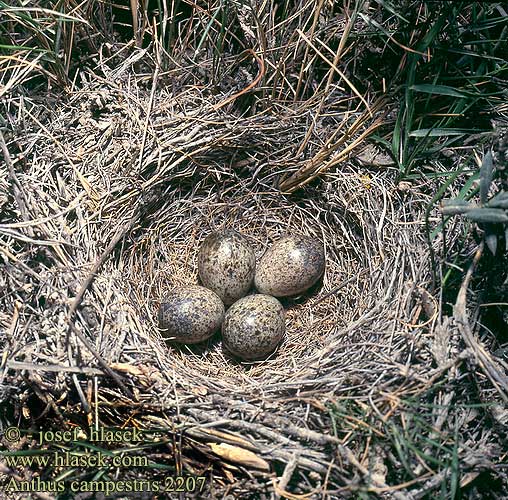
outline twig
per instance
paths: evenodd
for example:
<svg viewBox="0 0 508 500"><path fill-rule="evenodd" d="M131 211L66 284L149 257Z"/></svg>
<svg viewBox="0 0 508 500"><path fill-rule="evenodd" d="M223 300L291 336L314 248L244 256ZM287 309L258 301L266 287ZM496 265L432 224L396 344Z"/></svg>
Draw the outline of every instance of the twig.
<svg viewBox="0 0 508 500"><path fill-rule="evenodd" d="M147 134L149 125L150 117L153 107L154 100L160 71L160 49L159 45L157 41L157 36L155 36L155 47L157 55L156 60L156 66L153 74L152 85L150 95L148 108L146 111L146 116L145 123L143 129L143 133L141 146L139 154L138 163L138 172L141 173L142 167L143 158L146 145ZM156 25L154 20L154 31L156 34Z"/></svg>
<svg viewBox="0 0 508 500"><path fill-rule="evenodd" d="M484 247L483 240L477 248L473 261L470 266L463 281L457 297L454 309L454 315L456 319L458 328L466 345L472 350L478 364L482 369L505 402L508 402L508 384L507 377L501 371L488 353L475 337L469 324L466 311L467 292L474 270L482 255Z"/></svg>
<svg viewBox="0 0 508 500"><path fill-rule="evenodd" d="M44 371L61 373L76 373L94 375L103 375L103 371L95 368L87 367L77 367L71 366L71 367L60 365L43 365L31 363L15 361L7 361L7 368L14 370L40 371Z"/></svg>
<svg viewBox="0 0 508 500"><path fill-rule="evenodd" d="M245 88L224 100L218 103L213 106L213 110L217 110L221 108L257 86L257 85L261 80L264 75L265 71L265 66L263 60L251 49L247 49L245 53L250 53L256 60L258 64L258 73L255 79L248 85ZM244 56L242 60L245 58Z"/></svg>
<svg viewBox="0 0 508 500"><path fill-rule="evenodd" d="M26 222L30 219L27 206L26 195L22 186L15 172L11 157L6 144L2 131L0 129L0 145L6 164L7 164L9 177L13 184L14 197L19 208L22 216ZM27 231L30 237L34 237L34 233L32 228L28 226Z"/></svg>
<svg viewBox="0 0 508 500"><path fill-rule="evenodd" d="M285 490L298 464L299 457L299 453L295 452L289 462L287 463L283 473L278 483L274 480L275 498L278 499L283 495L287 496Z"/></svg>
<svg viewBox="0 0 508 500"><path fill-rule="evenodd" d="M73 325L74 316L83 299L86 290L90 287L94 280L98 271L118 243L132 228L137 221L140 215L138 210L135 215L125 224L119 228L107 247L92 268L71 305L68 316L68 321L69 325L66 335L66 344L68 344L70 332L74 332L81 341L86 347L95 357L101 366L115 381L118 385L131 399L135 399L134 395L125 385L118 374L110 368L106 362L95 349L81 332Z"/></svg>

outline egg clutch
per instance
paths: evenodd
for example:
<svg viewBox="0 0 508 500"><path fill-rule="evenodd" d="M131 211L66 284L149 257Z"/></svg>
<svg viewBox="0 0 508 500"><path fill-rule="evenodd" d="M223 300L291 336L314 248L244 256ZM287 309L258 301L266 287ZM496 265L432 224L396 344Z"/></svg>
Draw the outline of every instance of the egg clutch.
<svg viewBox="0 0 508 500"><path fill-rule="evenodd" d="M159 325L164 336L169 341L185 344L194 344L207 340L221 328L223 348L235 357L249 361L263 359L275 350L285 334L285 310L277 298L299 295L315 284L324 272L325 262L323 245L317 240L307 236L291 235L278 240L265 252L257 266L255 253L247 238L232 229L210 234L201 245L198 255L198 274L203 286L193 285L175 288L167 294L159 309ZM254 286L258 293L250 293Z"/></svg>

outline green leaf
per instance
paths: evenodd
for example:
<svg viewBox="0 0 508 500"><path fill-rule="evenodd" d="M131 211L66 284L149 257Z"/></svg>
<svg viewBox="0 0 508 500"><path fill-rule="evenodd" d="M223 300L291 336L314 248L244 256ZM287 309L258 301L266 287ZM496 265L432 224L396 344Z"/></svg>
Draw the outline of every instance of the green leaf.
<svg viewBox="0 0 508 500"><path fill-rule="evenodd" d="M383 0L374 0L380 5L406 23L410 23L410 21L402 16L398 11L400 8L392 6L390 3L386 2Z"/></svg>
<svg viewBox="0 0 508 500"><path fill-rule="evenodd" d="M442 29L448 21L447 16L443 15L438 16L436 21L426 33L421 41L417 46L417 50L423 52L434 42L435 42L440 33Z"/></svg>
<svg viewBox="0 0 508 500"><path fill-rule="evenodd" d="M397 116L396 122L394 127L392 139L392 154L396 161L401 170L401 160L400 162L402 147L401 143L402 139L402 131L403 113L399 112Z"/></svg>
<svg viewBox="0 0 508 500"><path fill-rule="evenodd" d="M22 50L38 52L47 52L47 50L46 49L36 48L26 46L12 45L8 45L0 44L0 50L12 51L15 50Z"/></svg>
<svg viewBox="0 0 508 500"><path fill-rule="evenodd" d="M409 134L409 136L414 137L431 137L454 136L467 134L480 133L486 132L484 130L466 129L452 128L427 128L423 129L412 130Z"/></svg>
<svg viewBox="0 0 508 500"><path fill-rule="evenodd" d="M463 214L475 208L477 208L475 204L470 203L463 199L456 198L454 199L447 199L442 201L441 206L441 211L443 215L454 215Z"/></svg>
<svg viewBox="0 0 508 500"><path fill-rule="evenodd" d="M477 52L462 49L458 49L450 48L439 47L439 49L446 53L452 53L464 55L474 57L480 57L478 58L493 60L498 61L501 63L505 63L505 61L501 58L489 55L482 53L475 53Z"/></svg>
<svg viewBox="0 0 508 500"><path fill-rule="evenodd" d="M481 203L485 203L487 201L487 197L493 177L493 164L492 155L490 151L483 157L482 164L480 170L480 199Z"/></svg>
<svg viewBox="0 0 508 500"><path fill-rule="evenodd" d="M503 191L494 196L491 200L490 199L486 205L490 208L497 208L508 209L508 192L504 191Z"/></svg>
<svg viewBox="0 0 508 500"><path fill-rule="evenodd" d="M450 494L449 498L457 498L457 494L460 484L460 469L459 452L458 454L459 446L459 439L457 419L455 419L452 459L451 458L450 471L451 475L450 482Z"/></svg>
<svg viewBox="0 0 508 500"><path fill-rule="evenodd" d="M484 31L495 27L499 25L505 26L507 21L505 16L500 16L493 18L485 19L481 21L476 21L473 25L468 27L468 32Z"/></svg>
<svg viewBox="0 0 508 500"><path fill-rule="evenodd" d="M486 235L485 239L487 246L493 255L497 254L496 253L498 240L497 235L493 234L489 234L487 235Z"/></svg>
<svg viewBox="0 0 508 500"><path fill-rule="evenodd" d="M423 84L418 84L416 85L412 85L409 89L419 92L427 93L432 94L445 95L453 97L464 98L468 97L468 95L464 93L458 91L452 87L447 86L443 85Z"/></svg>
<svg viewBox="0 0 508 500"><path fill-rule="evenodd" d="M482 208L474 208L465 214L467 218L476 222L485 223L508 223L508 215L504 211L500 209Z"/></svg>

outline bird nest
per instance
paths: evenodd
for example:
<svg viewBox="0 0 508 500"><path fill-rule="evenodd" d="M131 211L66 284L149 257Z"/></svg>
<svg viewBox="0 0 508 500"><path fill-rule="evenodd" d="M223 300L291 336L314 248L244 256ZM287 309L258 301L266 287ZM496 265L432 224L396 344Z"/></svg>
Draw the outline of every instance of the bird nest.
<svg viewBox="0 0 508 500"><path fill-rule="evenodd" d="M17 222L1 224L2 290L0 320L5 336L2 400L9 399L23 425L32 425L44 409L44 426L102 426L135 427L160 434L143 453L186 473L206 476L208 490L258 498L262 491L279 494L319 492L342 496L361 480L379 492L386 488L389 458L381 448L371 453L369 441L382 432L373 422L384 424L401 404L401 397L424 393L441 371L428 368L435 357L448 362L431 329L437 310L435 299L426 290L430 277L427 248L421 224L427 197L404 186L397 186L390 168L355 163L353 156L291 194L281 193L280 181L298 172L325 142L326 134L345 119L333 98L307 103L241 117L229 106L219 106L197 88L174 93L162 84L155 95L132 80L118 78L109 84L92 76L82 90L74 91L51 106L26 99L15 104L19 119L9 140L11 174L20 182L14 193L21 213L13 214L7 196L1 209ZM219 334L200 346L177 347L166 344L157 326L157 309L166 292L174 286L197 284L197 250L210 231L232 227L253 242L258 259L274 240L286 233L305 233L325 243L326 269L323 279L304 296L285 300L287 333L282 344L268 359L253 363L237 362L224 355ZM120 469L115 477L158 477L159 469ZM323 121L313 124L312 115L322 104Z"/></svg>

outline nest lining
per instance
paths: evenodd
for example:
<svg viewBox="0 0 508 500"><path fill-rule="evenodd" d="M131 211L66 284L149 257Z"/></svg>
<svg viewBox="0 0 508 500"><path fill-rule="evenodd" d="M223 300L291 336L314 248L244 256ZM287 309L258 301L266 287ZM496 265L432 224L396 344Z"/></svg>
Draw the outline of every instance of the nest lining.
<svg viewBox="0 0 508 500"><path fill-rule="evenodd" d="M241 187L238 193L231 193L228 203L214 204L212 197L194 192L191 200L179 200L160 209L167 217L156 215L156 229L149 231L141 244L143 248L154 247L146 253L135 247L131 250L129 275L127 280L135 297L133 302L141 306L141 310L149 312L144 319L149 323L153 332L157 331L157 307L171 287L197 283L197 251L202 240L213 230L232 227L248 237L255 248L258 260L270 243L284 234L296 232L308 234L325 242L327 269L323 280L308 293L297 300L282 300L287 312L285 339L277 351L264 362L241 364L224 355L220 347L220 341L216 336L203 347L170 349L168 356L205 373L236 383L246 377L274 379L292 377L301 370L306 358L329 343L340 328L362 313L360 299L364 284L359 264L353 252L348 251L344 235L339 236L312 215L320 212L310 203L301 202L300 206L283 199L276 193L252 193L248 196L242 196ZM173 217L182 221L175 230ZM342 283L341 294L333 293ZM319 233L311 232L313 224Z"/></svg>

